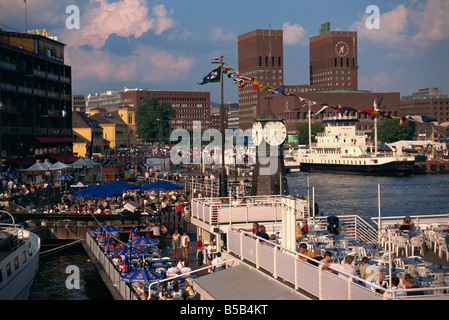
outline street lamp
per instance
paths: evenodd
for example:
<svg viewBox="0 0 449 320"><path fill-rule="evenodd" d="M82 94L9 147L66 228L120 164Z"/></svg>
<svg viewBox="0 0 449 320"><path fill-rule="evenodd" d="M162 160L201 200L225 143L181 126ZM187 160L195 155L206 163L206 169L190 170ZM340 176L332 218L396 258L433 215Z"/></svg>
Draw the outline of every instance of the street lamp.
<svg viewBox="0 0 449 320"><path fill-rule="evenodd" d="M2 171L3 163L2 146L2 136L3 138L2 131L2 116L3 104L0 100L0 174Z"/></svg>
<svg viewBox="0 0 449 320"><path fill-rule="evenodd" d="M63 131L64 137L64 149L65 163L67 164L68 161L67 156L66 138L66 129L67 125L66 122L67 112L66 110L62 110L62 116L64 123L64 133Z"/></svg>

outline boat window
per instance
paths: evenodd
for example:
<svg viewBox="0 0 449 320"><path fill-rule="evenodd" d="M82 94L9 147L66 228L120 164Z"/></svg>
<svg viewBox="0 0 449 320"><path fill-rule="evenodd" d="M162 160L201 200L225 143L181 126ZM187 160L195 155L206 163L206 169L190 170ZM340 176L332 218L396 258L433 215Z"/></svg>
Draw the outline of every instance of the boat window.
<svg viewBox="0 0 449 320"><path fill-rule="evenodd" d="M27 260L27 256L25 251L23 251L22 256L22 263L25 264Z"/></svg>
<svg viewBox="0 0 449 320"><path fill-rule="evenodd" d="M19 267L19 259L17 255L14 260L15 269L16 271Z"/></svg>
<svg viewBox="0 0 449 320"><path fill-rule="evenodd" d="M11 274L11 266L9 262L6 266L6 272L7 276L10 276Z"/></svg>

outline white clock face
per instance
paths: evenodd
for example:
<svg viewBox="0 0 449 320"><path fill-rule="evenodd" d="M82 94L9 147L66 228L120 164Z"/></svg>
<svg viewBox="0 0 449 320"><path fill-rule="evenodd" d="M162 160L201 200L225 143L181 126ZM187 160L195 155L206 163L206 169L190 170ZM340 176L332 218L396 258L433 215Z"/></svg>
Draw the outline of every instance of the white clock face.
<svg viewBox="0 0 449 320"><path fill-rule="evenodd" d="M264 130L261 123L260 122L256 122L253 124L252 131L252 140L254 144L254 145L259 146L262 141L264 138Z"/></svg>
<svg viewBox="0 0 449 320"><path fill-rule="evenodd" d="M343 41L341 41L336 44L335 49L336 53L340 56L346 56L349 52L349 47L347 43Z"/></svg>
<svg viewBox="0 0 449 320"><path fill-rule="evenodd" d="M266 123L266 124L264 128L265 132L265 140L268 144L273 145L278 145L282 144L285 140L287 136L287 131L285 125L280 121L273 121Z"/></svg>

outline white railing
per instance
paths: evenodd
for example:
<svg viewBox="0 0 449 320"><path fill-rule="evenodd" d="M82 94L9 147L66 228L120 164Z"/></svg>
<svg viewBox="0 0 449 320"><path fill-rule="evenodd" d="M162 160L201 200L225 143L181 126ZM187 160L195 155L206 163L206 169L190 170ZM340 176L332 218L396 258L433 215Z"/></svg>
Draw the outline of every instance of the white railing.
<svg viewBox="0 0 449 320"><path fill-rule="evenodd" d="M370 300L395 299L395 291L386 290L375 284L354 276L346 275L346 278L340 276L345 274L341 272L338 276L322 269L316 260L317 266L297 258L300 256L307 258L296 252L285 249L280 246L257 237L251 236L234 228L229 228L227 236L227 246L228 252L237 256L241 259L254 264L257 269L263 269L269 272L275 279L280 278L294 285L295 290L300 289L316 297L321 300ZM429 295L402 297L399 299L449 299L449 294L437 294L449 289L449 287L440 287L438 288L424 288L429 293L435 293L429 297ZM421 291L424 289L412 289L412 291ZM376 288L382 293L376 293ZM314 261L312 258L307 259Z"/></svg>
<svg viewBox="0 0 449 320"><path fill-rule="evenodd" d="M377 230L370 225L363 219L356 215L340 215L342 216L337 216L339 220L339 233L344 235L348 238L352 240L363 241L370 243L378 243L378 234ZM328 222L327 221L328 217L322 216L316 216L313 221L308 224L315 223L315 230L326 230Z"/></svg>
<svg viewBox="0 0 449 320"><path fill-rule="evenodd" d="M411 219L415 226L423 230L428 229L436 225L448 225L449 221L449 214L441 214L439 215L428 215L410 216ZM403 217L391 216L389 217L379 217L372 217L371 219L379 228L381 230L387 227L394 225L401 225L403 221Z"/></svg>
<svg viewBox="0 0 449 320"><path fill-rule="evenodd" d="M282 222L282 212L287 205L294 205L291 203L289 204L285 201L286 197L278 196L255 196L253 197L245 197L240 203L236 204L232 203L232 199L228 198L196 198L192 200L192 217L200 220L210 225L261 222ZM295 206L297 220L307 216L308 205L307 200L295 199Z"/></svg>

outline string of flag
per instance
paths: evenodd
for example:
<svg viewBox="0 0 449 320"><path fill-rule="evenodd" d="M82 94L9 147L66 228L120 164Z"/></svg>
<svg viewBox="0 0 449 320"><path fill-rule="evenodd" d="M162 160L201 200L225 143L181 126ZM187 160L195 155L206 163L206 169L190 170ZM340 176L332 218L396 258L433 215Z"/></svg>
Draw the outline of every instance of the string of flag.
<svg viewBox="0 0 449 320"><path fill-rule="evenodd" d="M234 83L238 85L239 90L241 90L248 85L252 85L252 90L255 91L261 90L275 94L281 94L285 96L293 96L299 99L303 106L309 106L318 105L318 102L299 96L293 93L286 93L282 88L277 88L264 84L256 78L242 75L225 62L221 62L220 58L214 56L213 63L220 61L219 65L203 78L203 81L198 85L203 85L207 83L220 82L222 73L227 75L228 78L232 79ZM329 108L331 108L343 114L347 114L349 112L355 112L369 115L372 119L376 116L392 119L398 119L401 126L408 121L419 123L430 123L436 126L449 127L449 121L444 122L440 122L436 119L428 117L424 115L420 116L416 115L411 116L409 115L401 117L397 116L391 116L383 112L369 108L360 111L351 107L343 106L344 107L330 105L326 103L321 103L321 109L314 114L317 116Z"/></svg>

